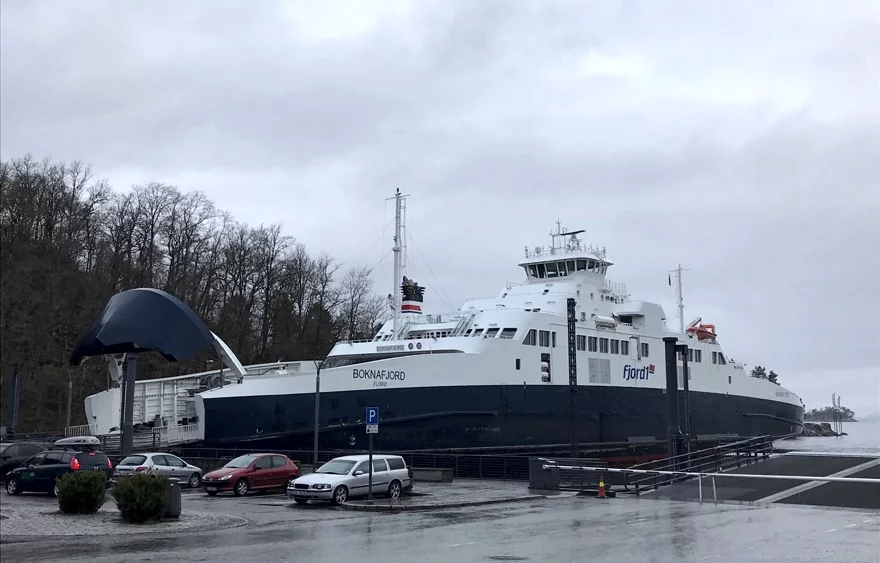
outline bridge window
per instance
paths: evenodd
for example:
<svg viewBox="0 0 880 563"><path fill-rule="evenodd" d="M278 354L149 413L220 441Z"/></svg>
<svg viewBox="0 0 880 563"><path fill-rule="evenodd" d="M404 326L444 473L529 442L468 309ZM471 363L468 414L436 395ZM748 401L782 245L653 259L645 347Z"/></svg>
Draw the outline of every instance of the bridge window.
<svg viewBox="0 0 880 563"><path fill-rule="evenodd" d="M497 328L491 328L487 329L485 337L488 338L494 338L500 330L496 327Z"/></svg>
<svg viewBox="0 0 880 563"><path fill-rule="evenodd" d="M575 261L573 260L569 260L566 262L567 270L569 275L574 274L576 270L575 265Z"/></svg>
<svg viewBox="0 0 880 563"><path fill-rule="evenodd" d="M696 363L701 363L702 361L702 353L701 349L695 349L694 352L694 359Z"/></svg>
<svg viewBox="0 0 880 563"><path fill-rule="evenodd" d="M693 362L694 360L694 349L690 348L688 348L688 360L689 362Z"/></svg>
<svg viewBox="0 0 880 563"><path fill-rule="evenodd" d="M712 355L712 362L713 364L717 364L718 362L717 356L717 352L713 350Z"/></svg>
<svg viewBox="0 0 880 563"><path fill-rule="evenodd" d="M528 274L533 277L538 277L538 273L536 265L532 264L528 266Z"/></svg>
<svg viewBox="0 0 880 563"><path fill-rule="evenodd" d="M557 264L558 272L559 276L564 276L568 275L569 272L567 271L566 262L558 262Z"/></svg>
<svg viewBox="0 0 880 563"><path fill-rule="evenodd" d="M479 337L482 333L484 329L480 328L476 329L475 329L472 336L475 337Z"/></svg>
<svg viewBox="0 0 880 563"><path fill-rule="evenodd" d="M720 365L726 365L727 363L726 359L725 358L721 352L718 352L718 361Z"/></svg>
<svg viewBox="0 0 880 563"><path fill-rule="evenodd" d="M546 273L544 264L537 264L538 276L538 277L542 279L546 277Z"/></svg>
<svg viewBox="0 0 880 563"><path fill-rule="evenodd" d="M647 343L641 343L641 355L644 359L645 358L649 357L649 344Z"/></svg>
<svg viewBox="0 0 880 563"><path fill-rule="evenodd" d="M583 259L580 259L576 261L577 269L576 267L577 271L586 271L587 267L587 261Z"/></svg>
<svg viewBox="0 0 880 563"><path fill-rule="evenodd" d="M539 336L539 345L543 347L550 347L550 335L549 331L542 330L538 332Z"/></svg>
<svg viewBox="0 0 880 563"><path fill-rule="evenodd" d="M504 328L501 332L498 338L513 339L516 333L517 329L515 328Z"/></svg>
<svg viewBox="0 0 880 563"><path fill-rule="evenodd" d="M577 334L576 341L576 349L579 351L586 351L586 336L578 335Z"/></svg>
<svg viewBox="0 0 880 563"><path fill-rule="evenodd" d="M598 349L598 338L593 336L589 336L591 337L588 337L588 351L592 352L596 352Z"/></svg>
<svg viewBox="0 0 880 563"><path fill-rule="evenodd" d="M559 273L558 272L556 263L552 262L545 265L548 278L558 277Z"/></svg>
<svg viewBox="0 0 880 563"><path fill-rule="evenodd" d="M599 352L602 353L608 353L609 349L609 339L607 338L600 338L599 341Z"/></svg>
<svg viewBox="0 0 880 563"><path fill-rule="evenodd" d="M610 353L613 354L619 354L620 352L619 347L620 343L621 342L615 339L610 340Z"/></svg>
<svg viewBox="0 0 880 563"><path fill-rule="evenodd" d="M529 345L533 346L537 345L537 330L531 328L527 333L527 334L523 342L524 345Z"/></svg>
<svg viewBox="0 0 880 563"><path fill-rule="evenodd" d="M629 354L629 341L627 340L621 340L620 343L620 354L628 356Z"/></svg>

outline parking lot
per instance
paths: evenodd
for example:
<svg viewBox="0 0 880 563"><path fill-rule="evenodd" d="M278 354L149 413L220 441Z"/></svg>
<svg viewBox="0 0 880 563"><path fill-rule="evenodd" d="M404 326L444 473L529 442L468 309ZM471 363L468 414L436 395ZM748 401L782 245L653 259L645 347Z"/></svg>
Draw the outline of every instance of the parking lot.
<svg viewBox="0 0 880 563"><path fill-rule="evenodd" d="M225 496L211 497L199 492L186 492L181 521L145 526L118 524L120 533L97 535L86 533L60 538L44 535L11 538L6 532L9 519L1 524L3 561L52 561L106 563L170 560L184 562L235 560L285 561L305 559L314 562L355 560L391 563L465 561L582 561L585 553L595 562L639 561L726 562L763 560L777 562L844 561L878 561L876 546L880 523L877 513L787 506L766 507L704 504L631 498L599 499L565 495L511 503L390 514L355 511L323 505L294 506L283 494L257 493L245 497ZM2 514L24 514L35 528L39 513L55 511L55 500L30 494L17 497L0 495ZM211 516L208 526L181 529L194 514ZM486 483L485 489L510 487L511 492L522 484ZM480 488L480 481L469 485Z"/></svg>

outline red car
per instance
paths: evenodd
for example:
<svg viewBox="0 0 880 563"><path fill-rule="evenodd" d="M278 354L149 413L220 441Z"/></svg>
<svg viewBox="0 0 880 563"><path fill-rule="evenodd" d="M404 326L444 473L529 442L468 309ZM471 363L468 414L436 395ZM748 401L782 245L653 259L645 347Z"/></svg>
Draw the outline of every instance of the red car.
<svg viewBox="0 0 880 563"><path fill-rule="evenodd" d="M300 470L287 456L279 454L258 454L244 455L231 460L221 468L205 474L203 478L203 484L208 495L213 496L220 492L232 491L237 496L242 496L253 490L272 489L285 489L289 483L300 476Z"/></svg>

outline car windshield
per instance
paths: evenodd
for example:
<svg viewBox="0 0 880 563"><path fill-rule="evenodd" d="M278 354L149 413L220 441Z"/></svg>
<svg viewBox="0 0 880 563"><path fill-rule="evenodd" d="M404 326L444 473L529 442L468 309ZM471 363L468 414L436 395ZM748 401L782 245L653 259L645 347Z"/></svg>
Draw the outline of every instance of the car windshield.
<svg viewBox="0 0 880 563"><path fill-rule="evenodd" d="M257 457L252 455L244 455L234 459L230 461L223 466L226 468L243 468L247 467L257 459Z"/></svg>
<svg viewBox="0 0 880 563"><path fill-rule="evenodd" d="M7 448L13 444L10 443L0 443L0 453L1 453L7 449Z"/></svg>
<svg viewBox="0 0 880 563"><path fill-rule="evenodd" d="M147 456L139 455L132 455L126 457L117 464L125 466L131 465L138 466L145 462Z"/></svg>
<svg viewBox="0 0 880 563"><path fill-rule="evenodd" d="M332 460L317 469L316 473L325 474L332 474L343 475L348 474L356 462L348 460Z"/></svg>

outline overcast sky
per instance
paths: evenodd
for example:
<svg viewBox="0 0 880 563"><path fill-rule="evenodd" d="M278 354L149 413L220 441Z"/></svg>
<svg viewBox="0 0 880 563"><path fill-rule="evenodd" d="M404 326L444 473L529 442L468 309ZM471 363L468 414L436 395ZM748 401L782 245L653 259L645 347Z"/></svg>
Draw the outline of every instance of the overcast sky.
<svg viewBox="0 0 880 563"><path fill-rule="evenodd" d="M698 315L717 326L723 347L736 360L768 366L811 407L828 405L834 391L856 412L880 411L880 13L877 0L577 1L191 1L2 0L0 14L0 156L5 159L30 153L60 160L82 159L119 189L154 180L203 191L238 218L253 224L276 222L315 252L325 250L347 265L374 265L389 248L393 208L384 201L398 188L412 195L409 205L411 276L428 287L425 304L439 313L469 297L495 294L506 282L523 278L517 267L525 246L546 245L557 217L570 229L587 228L587 241L607 246L613 280L626 283L633 298L661 301L674 327L677 311L666 271L683 264L687 321ZM391 291L391 258L375 270L379 293Z"/></svg>

